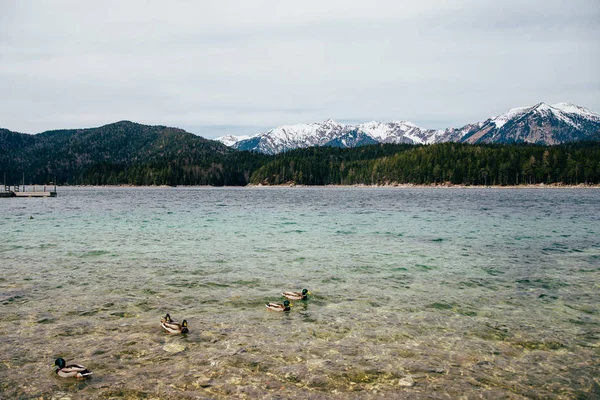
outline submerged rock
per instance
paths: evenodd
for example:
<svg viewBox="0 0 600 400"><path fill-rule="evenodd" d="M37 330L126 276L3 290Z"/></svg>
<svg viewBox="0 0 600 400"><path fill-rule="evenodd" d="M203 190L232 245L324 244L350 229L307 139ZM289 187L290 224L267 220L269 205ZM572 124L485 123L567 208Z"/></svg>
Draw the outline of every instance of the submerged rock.
<svg viewBox="0 0 600 400"><path fill-rule="evenodd" d="M398 385L402 387L411 387L415 386L415 382L413 378L410 376L406 376L398 381Z"/></svg>
<svg viewBox="0 0 600 400"><path fill-rule="evenodd" d="M317 359L308 359L306 362L307 366L309 370L320 369L326 368L331 366L333 363L329 360L315 358Z"/></svg>
<svg viewBox="0 0 600 400"><path fill-rule="evenodd" d="M136 314L130 313L126 311L121 311L119 312L114 312L110 314L121 318L131 318L136 316Z"/></svg>
<svg viewBox="0 0 600 400"><path fill-rule="evenodd" d="M51 397L51 400L70 400L72 399L67 393L59 392L58 392Z"/></svg>
<svg viewBox="0 0 600 400"><path fill-rule="evenodd" d="M185 350L186 348L184 345L176 343L170 343L163 346L163 350L167 352L172 354L179 353Z"/></svg>
<svg viewBox="0 0 600 400"><path fill-rule="evenodd" d="M306 383L309 387L318 388L323 388L327 387L328 383L327 379L325 376L321 375L312 375L307 378Z"/></svg>

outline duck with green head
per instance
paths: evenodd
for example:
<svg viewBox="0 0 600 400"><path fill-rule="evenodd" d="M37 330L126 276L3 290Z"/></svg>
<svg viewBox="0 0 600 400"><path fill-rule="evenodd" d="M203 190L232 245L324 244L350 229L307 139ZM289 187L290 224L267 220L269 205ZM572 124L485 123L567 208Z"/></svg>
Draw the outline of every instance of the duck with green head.
<svg viewBox="0 0 600 400"><path fill-rule="evenodd" d="M56 367L56 372L58 376L64 378L68 378L85 379L93 374L93 373L83 366L78 364L74 364L66 365L64 358L57 358L54 364L57 368Z"/></svg>
<svg viewBox="0 0 600 400"><path fill-rule="evenodd" d="M266 306L268 310L275 311L290 311L292 306L292 305L288 300L284 300L283 304L279 303L267 303Z"/></svg>
<svg viewBox="0 0 600 400"><path fill-rule="evenodd" d="M161 319L161 325L168 333L175 334L185 334L189 333L187 321L183 320L181 324L172 320L169 314L166 314L165 318Z"/></svg>
<svg viewBox="0 0 600 400"><path fill-rule="evenodd" d="M287 291L282 293L283 296L291 300L306 300L308 299L307 294L311 294L307 289L303 289L301 293L297 292L289 292Z"/></svg>

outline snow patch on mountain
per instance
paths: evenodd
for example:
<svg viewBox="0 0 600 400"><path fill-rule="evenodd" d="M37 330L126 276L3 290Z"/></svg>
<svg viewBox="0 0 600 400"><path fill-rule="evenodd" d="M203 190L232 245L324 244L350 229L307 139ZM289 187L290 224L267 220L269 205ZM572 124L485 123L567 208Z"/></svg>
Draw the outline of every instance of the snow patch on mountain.
<svg viewBox="0 0 600 400"><path fill-rule="evenodd" d="M503 114L499 116L494 117L490 120L496 125L496 128L500 128L505 125L509 121L517 117L528 111L532 107L519 107L508 110L508 112Z"/></svg>
<svg viewBox="0 0 600 400"><path fill-rule="evenodd" d="M565 113L571 114L575 114L587 118L600 119L600 114L595 113L584 107L564 102L560 102L562 103L557 103L552 105L552 107L560 110Z"/></svg>
<svg viewBox="0 0 600 400"><path fill-rule="evenodd" d="M389 136L390 132L389 126L380 122L373 121L357 125L357 130L361 131L376 139L381 140Z"/></svg>

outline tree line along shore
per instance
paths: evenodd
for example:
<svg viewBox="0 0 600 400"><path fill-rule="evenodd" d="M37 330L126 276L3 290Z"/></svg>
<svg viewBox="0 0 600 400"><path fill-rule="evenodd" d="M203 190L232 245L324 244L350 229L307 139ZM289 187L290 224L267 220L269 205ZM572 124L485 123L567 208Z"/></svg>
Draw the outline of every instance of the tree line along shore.
<svg viewBox="0 0 600 400"><path fill-rule="evenodd" d="M519 187L527 186L568 187L584 187L600 185L600 141L567 143L553 146L522 144L480 144L446 143L430 145L380 144L353 148L317 147L293 150L273 156L236 150L213 152L201 151L165 152L146 157L142 154L134 154L119 160L98 156L89 150L81 149L82 154L71 154L65 159L53 158L51 153L29 159L25 155L19 160L0 160L0 172L8 171L7 183L20 183L22 174L26 177L26 183L54 183L72 185L190 186L203 185L217 186L282 185L324 186L329 185L358 186L411 186L456 187L470 186Z"/></svg>

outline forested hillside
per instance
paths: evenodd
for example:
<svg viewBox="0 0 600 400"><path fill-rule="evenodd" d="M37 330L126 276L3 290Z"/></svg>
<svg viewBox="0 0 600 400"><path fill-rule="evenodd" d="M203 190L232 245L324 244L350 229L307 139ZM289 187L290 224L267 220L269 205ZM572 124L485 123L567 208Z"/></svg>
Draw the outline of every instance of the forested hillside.
<svg viewBox="0 0 600 400"><path fill-rule="evenodd" d="M7 172L7 183L20 183L24 172L26 183L49 183L55 179L60 184L91 184L174 185L178 184L197 185L246 185L253 170L260 166L264 157L236 151L214 141L208 140L176 128L143 125L126 121L122 121L97 128L50 131L35 135L30 135L0 130L0 172Z"/></svg>
<svg viewBox="0 0 600 400"><path fill-rule="evenodd" d="M379 185L395 183L404 184L439 184L444 183L474 185L508 185L552 183L575 184L583 183L598 184L600 180L600 142L579 142L554 146L517 144L509 145L476 145L453 143L429 145L378 145L349 149L327 148L315 148L296 150L281 154L260 168L252 175L251 183L273 185L291 183L307 185L353 184Z"/></svg>

